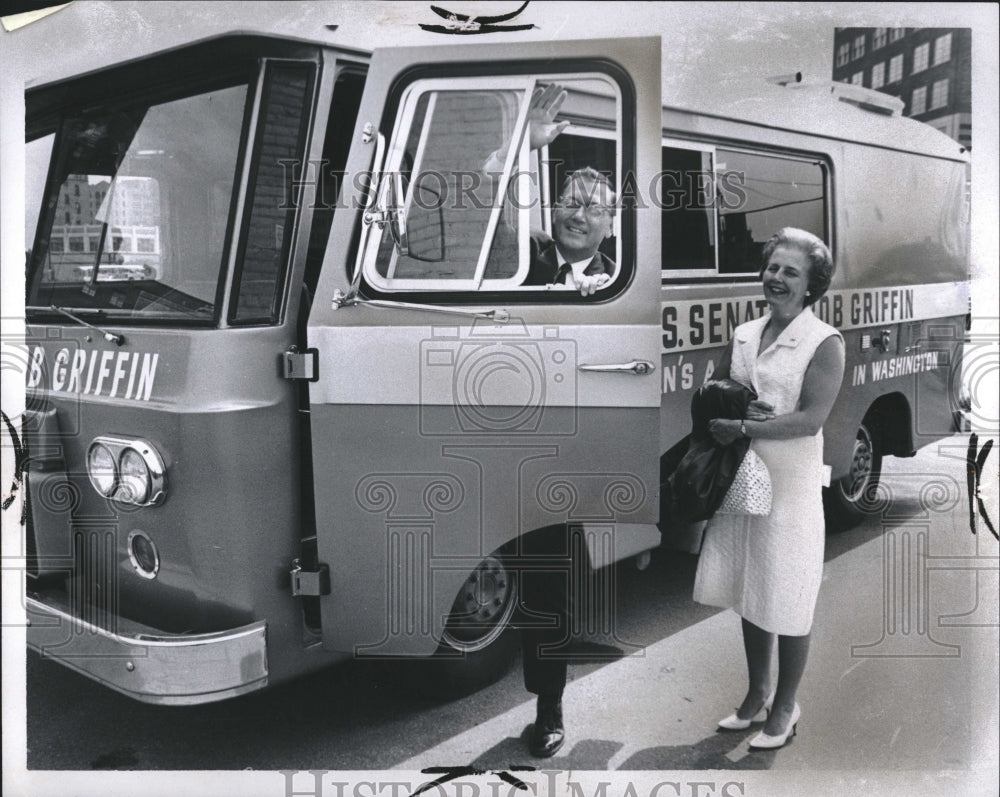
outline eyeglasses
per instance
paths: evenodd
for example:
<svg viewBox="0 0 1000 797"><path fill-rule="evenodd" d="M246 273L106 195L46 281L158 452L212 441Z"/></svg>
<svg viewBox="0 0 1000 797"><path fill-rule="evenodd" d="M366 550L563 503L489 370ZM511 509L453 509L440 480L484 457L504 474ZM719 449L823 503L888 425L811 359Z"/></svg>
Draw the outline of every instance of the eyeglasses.
<svg viewBox="0 0 1000 797"><path fill-rule="evenodd" d="M612 212L614 206L594 204L585 204L573 199L561 200L556 203L556 207L569 213L574 214L582 208L588 218L597 219L605 212Z"/></svg>

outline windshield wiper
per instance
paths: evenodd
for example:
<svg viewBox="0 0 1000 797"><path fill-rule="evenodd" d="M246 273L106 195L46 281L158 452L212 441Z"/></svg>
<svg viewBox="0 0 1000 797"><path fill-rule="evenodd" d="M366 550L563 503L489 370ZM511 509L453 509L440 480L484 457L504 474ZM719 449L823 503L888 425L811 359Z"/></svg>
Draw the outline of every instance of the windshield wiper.
<svg viewBox="0 0 1000 797"><path fill-rule="evenodd" d="M337 309L348 306L371 306L398 309L415 310L489 319L502 323L509 320L509 312L503 309L494 309L483 311L469 310L435 305L372 299L364 299L357 296L344 296L338 289L335 293L332 301L333 307Z"/></svg>
<svg viewBox="0 0 1000 797"><path fill-rule="evenodd" d="M112 342L117 346L123 345L125 341L124 336L101 328L91 324L67 310L61 307L51 304L48 309L58 312L83 326L94 330L102 334L105 340Z"/></svg>

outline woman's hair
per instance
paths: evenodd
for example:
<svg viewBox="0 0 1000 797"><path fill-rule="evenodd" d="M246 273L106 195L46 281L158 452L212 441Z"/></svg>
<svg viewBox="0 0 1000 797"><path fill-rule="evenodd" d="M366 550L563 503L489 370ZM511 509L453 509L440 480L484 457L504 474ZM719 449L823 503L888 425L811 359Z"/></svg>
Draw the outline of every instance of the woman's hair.
<svg viewBox="0 0 1000 797"><path fill-rule="evenodd" d="M835 266L829 249L821 239L808 231L791 227L786 227L777 231L765 244L762 253L762 260L759 275L761 279L775 249L780 245L795 248L805 254L810 264L807 286L808 294L805 298L805 305L807 306L817 301L828 289L835 271Z"/></svg>

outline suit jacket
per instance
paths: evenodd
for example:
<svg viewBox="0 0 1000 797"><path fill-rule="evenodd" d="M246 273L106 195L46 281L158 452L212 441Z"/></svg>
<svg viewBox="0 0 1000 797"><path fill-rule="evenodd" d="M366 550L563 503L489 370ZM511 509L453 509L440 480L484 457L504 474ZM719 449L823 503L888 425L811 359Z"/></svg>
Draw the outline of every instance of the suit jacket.
<svg viewBox="0 0 1000 797"><path fill-rule="evenodd" d="M530 247L531 254L529 271L523 285L549 285L555 277L560 265L554 241L547 235L539 232L531 234ZM615 263L598 250L584 272L585 276L592 276L602 274L613 275Z"/></svg>

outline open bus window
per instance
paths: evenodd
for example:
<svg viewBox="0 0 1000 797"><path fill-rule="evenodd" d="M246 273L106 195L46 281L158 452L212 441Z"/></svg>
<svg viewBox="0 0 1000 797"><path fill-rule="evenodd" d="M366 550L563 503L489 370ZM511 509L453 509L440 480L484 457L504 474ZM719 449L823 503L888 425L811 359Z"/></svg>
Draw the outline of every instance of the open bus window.
<svg viewBox="0 0 1000 797"><path fill-rule="evenodd" d="M546 287L531 278L534 254L551 240L551 213L565 173L588 166L606 175L616 194L622 169L621 102L619 87L605 75L569 74L416 79L401 95L394 128L387 142L375 197L366 216L369 232L361 264L367 284L379 291L537 291ZM569 124L555 139L536 151L527 132L532 95L548 86L557 86L566 93L554 121ZM619 236L611 235L600 248L609 262L621 263ZM618 220L613 208L608 210L611 219Z"/></svg>
<svg viewBox="0 0 1000 797"><path fill-rule="evenodd" d="M799 227L826 240L826 215L825 172L821 163L806 159L672 142L662 150L661 198L663 205L662 263L667 276L690 277L725 275L755 275L760 271L763 246L773 233L785 226Z"/></svg>
<svg viewBox="0 0 1000 797"><path fill-rule="evenodd" d="M667 270L682 270L715 275L716 271L716 205L713 152L677 146L663 148L658 199L662 207L662 267Z"/></svg>
<svg viewBox="0 0 1000 797"><path fill-rule="evenodd" d="M544 176L547 180L550 197L557 198L566 176L577 169L587 166L606 176L612 185L617 185L617 143L615 131L572 125L546 148ZM620 262L620 255L617 249L619 236L615 235L602 240L600 251L613 262ZM541 221L546 234L552 235L551 205L547 204L543 209Z"/></svg>
<svg viewBox="0 0 1000 797"><path fill-rule="evenodd" d="M41 217L30 262L28 308L47 308L52 304L70 309L99 310L118 316L212 318L224 256L221 229L228 224L247 86L239 85L157 104L91 110L63 120L52 156L42 207ZM49 159L29 149L29 174L45 171Z"/></svg>

